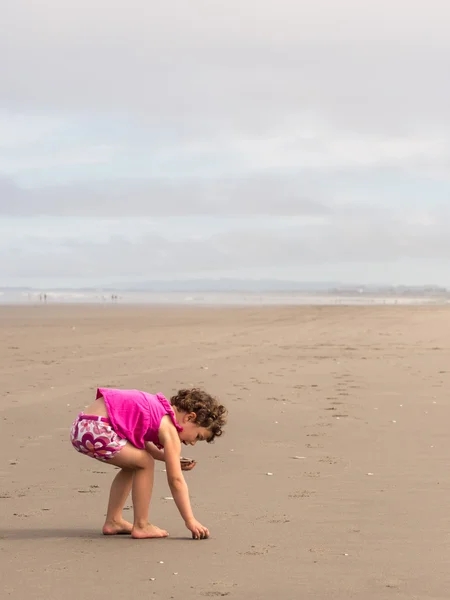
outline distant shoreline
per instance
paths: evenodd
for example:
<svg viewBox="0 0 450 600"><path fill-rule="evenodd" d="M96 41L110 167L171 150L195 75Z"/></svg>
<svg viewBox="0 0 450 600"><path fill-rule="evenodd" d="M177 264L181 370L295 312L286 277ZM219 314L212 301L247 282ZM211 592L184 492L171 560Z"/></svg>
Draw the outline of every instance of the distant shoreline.
<svg viewBox="0 0 450 600"><path fill-rule="evenodd" d="M50 290L44 293L36 292L14 291L0 292L0 305L27 306L52 305L103 305L114 306L119 305L128 306L132 305L165 306L318 306L366 306L395 305L443 305L450 304L450 294L440 293L431 294L395 293L364 293L348 292L344 293L280 291L268 292L241 291L215 292L192 292L188 291L168 292L128 291L112 292L64 290Z"/></svg>

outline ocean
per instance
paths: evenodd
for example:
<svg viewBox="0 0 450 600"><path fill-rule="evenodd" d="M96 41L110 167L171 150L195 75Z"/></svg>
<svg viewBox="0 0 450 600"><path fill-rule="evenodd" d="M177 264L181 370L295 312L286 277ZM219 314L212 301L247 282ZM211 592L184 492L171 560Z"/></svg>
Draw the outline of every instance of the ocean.
<svg viewBox="0 0 450 600"><path fill-rule="evenodd" d="M2 290L0 294L0 304L7 305L93 304L109 306L118 305L199 306L254 306L349 305L369 306L378 305L442 305L450 303L450 297L445 295L381 295L365 293L360 294L356 293L350 294L283 292L209 292L160 292L138 291L122 291L118 292L86 290L52 290L45 292L17 290Z"/></svg>

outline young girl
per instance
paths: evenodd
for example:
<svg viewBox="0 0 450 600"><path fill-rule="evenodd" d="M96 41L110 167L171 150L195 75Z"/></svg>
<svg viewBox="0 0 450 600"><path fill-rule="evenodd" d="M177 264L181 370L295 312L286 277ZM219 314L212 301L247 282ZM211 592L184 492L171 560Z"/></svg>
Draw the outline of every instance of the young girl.
<svg viewBox="0 0 450 600"><path fill-rule="evenodd" d="M131 533L133 538L156 538L168 536L168 532L148 522L148 514L153 485L155 459L165 461L168 483L178 509L187 527L195 540L209 537L209 530L196 520L192 512L188 489L181 470L191 470L196 464L181 458L181 444L194 445L199 441L211 442L223 433L222 429L226 421L226 409L213 397L198 388L180 390L169 402L161 393L155 395L136 390L123 390L107 388L98 388L95 402L84 413L80 413L73 424L70 439L76 450L101 461L120 467L119 471L112 483L103 534L108 535ZM131 524L123 519L122 512L131 489L135 521Z"/></svg>

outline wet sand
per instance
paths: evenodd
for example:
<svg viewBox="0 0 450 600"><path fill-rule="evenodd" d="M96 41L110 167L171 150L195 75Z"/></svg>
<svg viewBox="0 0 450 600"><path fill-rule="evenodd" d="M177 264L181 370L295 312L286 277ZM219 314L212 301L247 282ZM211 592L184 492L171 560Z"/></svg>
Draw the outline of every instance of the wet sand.
<svg viewBox="0 0 450 600"><path fill-rule="evenodd" d="M84 598L124 600L145 597L189 600L200 597L270 600L279 595L285 600L311 599L446 599L450 588L449 539L450 308L440 307L127 308L127 307L50 306L0 308L0 561L2 598L47 600ZM180 386L199 385L221 397L231 412L225 436L212 445L200 444L189 454L199 463L187 476L196 517L211 529L212 539L192 542L170 496L162 463L158 463L150 519L171 533L167 540L133 541L128 536L104 537L100 532L114 468L77 454L68 443L69 428L77 412L92 401L97 386L134 387L171 396Z"/></svg>

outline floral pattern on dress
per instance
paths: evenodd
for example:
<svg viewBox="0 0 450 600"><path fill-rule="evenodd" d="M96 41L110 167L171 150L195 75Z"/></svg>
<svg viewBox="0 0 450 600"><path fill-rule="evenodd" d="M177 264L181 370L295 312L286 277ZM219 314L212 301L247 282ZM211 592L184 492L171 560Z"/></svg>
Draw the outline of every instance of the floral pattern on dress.
<svg viewBox="0 0 450 600"><path fill-rule="evenodd" d="M113 458L123 447L127 441L119 437L109 424L99 420L90 418L80 415L75 421L72 426L70 439L72 444L77 451L93 458L104 461Z"/></svg>

